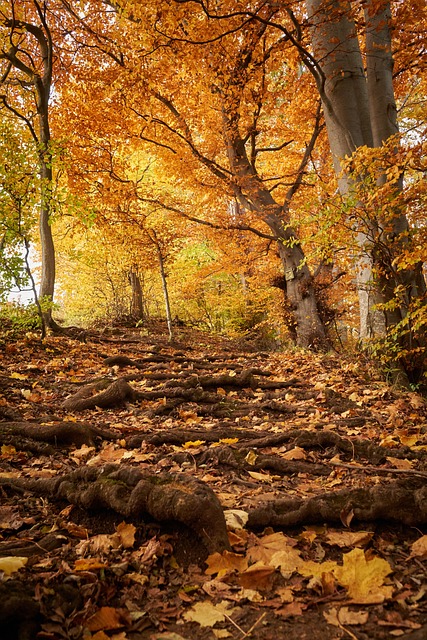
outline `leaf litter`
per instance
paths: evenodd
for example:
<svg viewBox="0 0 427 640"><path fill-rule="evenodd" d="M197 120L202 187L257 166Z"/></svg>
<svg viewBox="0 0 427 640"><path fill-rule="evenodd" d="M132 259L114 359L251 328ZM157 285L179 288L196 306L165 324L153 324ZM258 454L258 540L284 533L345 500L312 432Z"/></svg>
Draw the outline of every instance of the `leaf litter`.
<svg viewBox="0 0 427 640"><path fill-rule="evenodd" d="M344 357L297 352L265 354L238 343L212 338L208 348L199 346L208 339L195 331L182 330L178 344L169 344L161 333L149 340L135 332L135 342L110 343L94 333L84 344L67 338L25 339L12 351L6 349L0 366L1 484L0 529L0 622L4 638L111 640L238 638L309 637L333 640L339 631L345 637L379 639L393 637L421 640L427 632L425 521L412 526L382 517L363 521L348 504L334 521L304 522L289 526L252 526L251 513L266 505L281 505L289 510L327 492L380 487L400 477L425 480L427 408L423 398L388 387L368 364L347 362ZM81 505L65 505L13 485L15 479L61 478L75 469L89 466L99 470L110 464L198 477L218 495L225 511L230 549L202 555L191 530L152 518L124 519L106 504L88 511ZM163 380L143 375L158 365L129 369L128 382L141 393L109 407L70 412L60 407L65 399L96 379L113 381L124 372L104 365L105 350L111 358L126 355L134 361L155 355L165 363ZM83 442L53 442L46 449L22 425L55 425L62 421L90 434ZM311 474L319 463L328 467L327 475ZM288 465L307 463L313 467L280 467L279 460ZM184 391L169 393L185 381ZM21 424L18 436L10 425Z"/></svg>

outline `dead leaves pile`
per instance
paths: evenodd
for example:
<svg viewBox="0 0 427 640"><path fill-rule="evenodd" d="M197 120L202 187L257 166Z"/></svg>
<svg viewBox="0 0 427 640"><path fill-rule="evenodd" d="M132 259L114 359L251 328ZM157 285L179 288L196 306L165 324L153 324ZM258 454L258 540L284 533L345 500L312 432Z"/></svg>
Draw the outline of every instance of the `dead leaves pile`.
<svg viewBox="0 0 427 640"><path fill-rule="evenodd" d="M19 579L31 582L45 618L39 640L111 640L203 640L221 638L268 640L274 637L301 638L301 628L315 640L345 637L358 638L360 629L371 638L403 637L427 624L425 565L427 557L427 537L422 531L372 525L369 531L353 525L351 514L342 514L343 529L325 526L307 526L294 531L248 531L247 526L249 507L280 494L308 497L335 487L377 483L376 473L357 475L364 464L352 459L350 471L339 454L327 462L334 464L331 475L314 479L303 472L288 478L263 469L253 469L261 450L248 450L244 474L196 464L196 457L208 449L238 446L238 438L233 437L207 442L202 436L220 421L200 412L198 406L180 406L171 416L147 417L144 411L153 405L142 402L139 406L86 412L84 420L118 431L117 441L63 450L51 458L31 456L10 445L1 446L0 457L8 476L49 477L83 465L98 467L111 462L193 473L212 486L224 508L232 551L209 555L205 567L181 566L174 555L174 540L167 534L130 522L115 522L113 531L92 531L90 526L76 522L72 506L58 511L54 505L39 504L39 514L28 513L24 497L0 505L0 543L33 535L56 533L65 539L61 547L37 557L0 556L0 584ZM414 469L419 461L393 454L403 445L416 452L424 449L427 414L425 403L417 394L398 395L363 366L333 357L296 353L264 357L259 366L270 368L275 378L282 381L296 375L303 383L283 392L272 391L271 400L283 407L283 414L248 412L225 423L233 427L275 434L287 429L332 430L378 443L389 450L386 467L402 471ZM9 348L7 364L0 371L14 382L11 390L0 389L0 409L19 410L24 420L42 419L45 425L64 398L63 384L70 389L106 372L99 354L105 347L51 338L41 351L31 341L17 349ZM157 447L143 442L139 448L126 447L126 438L142 430L157 433L191 428L201 434L178 445L164 445L160 455ZM52 591L65 580L83 594L83 601L70 613L62 603L49 607ZM262 449L262 454L273 454L286 461L319 461L320 454L292 444ZM256 407L267 395L255 389L245 391L244 402ZM239 399L239 392L218 387L217 394L230 403ZM233 376L235 363L223 354L222 373ZM138 345L130 345L129 354L137 357ZM204 355L193 344L192 357ZM66 415L68 420L80 420L81 416ZM179 463L174 454L185 455Z"/></svg>

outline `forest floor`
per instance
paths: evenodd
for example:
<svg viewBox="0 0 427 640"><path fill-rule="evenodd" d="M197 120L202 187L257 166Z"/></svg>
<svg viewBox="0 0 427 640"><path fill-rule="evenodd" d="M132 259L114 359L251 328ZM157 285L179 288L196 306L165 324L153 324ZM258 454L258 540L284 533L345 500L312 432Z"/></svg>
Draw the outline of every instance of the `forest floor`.
<svg viewBox="0 0 427 640"><path fill-rule="evenodd" d="M230 341L181 327L171 344L163 333L127 329L87 334L85 341L53 336L41 342L34 333L16 341L0 341L0 637L4 640L209 640L217 638L245 639L334 640L339 638L425 640L427 636L427 404L421 396L392 389L366 361L337 355L298 351L266 353L243 341Z"/></svg>

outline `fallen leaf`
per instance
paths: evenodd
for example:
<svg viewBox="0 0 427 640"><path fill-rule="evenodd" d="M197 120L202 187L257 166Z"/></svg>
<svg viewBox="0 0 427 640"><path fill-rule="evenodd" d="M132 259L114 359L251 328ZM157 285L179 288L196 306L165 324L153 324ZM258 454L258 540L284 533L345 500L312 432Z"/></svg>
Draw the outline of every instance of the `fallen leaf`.
<svg viewBox="0 0 427 640"><path fill-rule="evenodd" d="M343 556L343 566L337 566L333 572L340 584L347 588L348 594L354 603L363 604L370 604L381 603L392 596L393 587L383 585L384 578L392 572L392 568L387 561L377 557L367 560L362 549L355 549Z"/></svg>
<svg viewBox="0 0 427 640"><path fill-rule="evenodd" d="M401 459L389 456L385 459L391 463L394 468L399 469L405 470L412 469L413 467L413 462L407 459Z"/></svg>
<svg viewBox="0 0 427 640"><path fill-rule="evenodd" d="M95 558L87 558L83 559L79 559L75 561L74 566L75 571L91 571L99 569L103 569L107 567L107 565Z"/></svg>
<svg viewBox="0 0 427 640"><path fill-rule="evenodd" d="M326 536L326 542L331 545L335 545L341 547L358 547L366 545L371 539L374 533L368 532L333 531L329 531Z"/></svg>
<svg viewBox="0 0 427 640"><path fill-rule="evenodd" d="M281 457L287 460L305 460L307 457L305 450L300 447L297 446L292 449L283 453L280 454L280 458Z"/></svg>
<svg viewBox="0 0 427 640"><path fill-rule="evenodd" d="M184 449L195 448L196 448L206 443L204 442L206 441L198 440L196 441L189 441L185 442L182 446Z"/></svg>
<svg viewBox="0 0 427 640"><path fill-rule="evenodd" d="M102 607L86 621L86 627L91 631L95 631L116 629L122 627L123 623L121 619L120 612L116 609L112 607Z"/></svg>
<svg viewBox="0 0 427 640"><path fill-rule="evenodd" d="M136 527L132 524L127 524L123 522L117 526L116 530L120 538L122 546L125 548L133 548L135 541L135 537Z"/></svg>
<svg viewBox="0 0 427 640"><path fill-rule="evenodd" d="M243 529L247 522L250 515L245 511L236 509L230 509L228 510L224 510L224 514L226 522L227 527L234 530Z"/></svg>
<svg viewBox="0 0 427 640"><path fill-rule="evenodd" d="M366 611L357 611L351 610L347 607L341 607L338 612L338 618L339 622L343 625L358 625L365 624L368 620L370 614Z"/></svg>
<svg viewBox="0 0 427 640"><path fill-rule="evenodd" d="M253 479L261 481L270 483L273 481L273 477L269 475L263 473L251 471L248 471L248 473Z"/></svg>
<svg viewBox="0 0 427 640"><path fill-rule="evenodd" d="M236 570L239 572L246 570L248 566L248 560L243 556L226 550L221 554L217 552L210 555L206 560L207 568L204 572L208 575L218 574L220 576L230 571Z"/></svg>
<svg viewBox="0 0 427 640"><path fill-rule="evenodd" d="M183 618L188 621L196 622L203 627L212 627L219 622L223 622L226 618L226 613L229 617L233 613L234 609L229 609L230 604L224 601L216 605L213 604L209 601L197 603L189 610L183 614Z"/></svg>
<svg viewBox="0 0 427 640"><path fill-rule="evenodd" d="M276 614L281 616L283 618L293 617L302 615L303 611L303 605L299 602L292 602L277 610L276 609Z"/></svg>
<svg viewBox="0 0 427 640"><path fill-rule="evenodd" d="M427 535L423 535L411 545L411 553L409 557L427 557Z"/></svg>
<svg viewBox="0 0 427 640"><path fill-rule="evenodd" d="M16 572L27 564L29 558L25 557L18 557L20 556L12 557L7 556L0 558L0 569L7 577Z"/></svg>
<svg viewBox="0 0 427 640"><path fill-rule="evenodd" d="M241 586L246 589L260 590L261 591L270 589L272 585L272 579L275 572L275 568L259 562L249 567L238 576L238 580Z"/></svg>
<svg viewBox="0 0 427 640"><path fill-rule="evenodd" d="M277 532L275 533L266 535L259 538L255 538L255 542L249 547L247 554L248 559L252 562L263 562L266 564L271 564L271 560L274 554L280 551L285 551L285 552L296 544L294 540L286 536L281 532Z"/></svg>

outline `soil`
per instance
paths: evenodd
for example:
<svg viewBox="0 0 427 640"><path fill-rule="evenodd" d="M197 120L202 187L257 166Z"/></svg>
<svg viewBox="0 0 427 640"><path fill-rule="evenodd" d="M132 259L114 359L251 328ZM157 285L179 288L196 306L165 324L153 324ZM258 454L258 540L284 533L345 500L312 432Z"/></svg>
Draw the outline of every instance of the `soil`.
<svg viewBox="0 0 427 640"><path fill-rule="evenodd" d="M284 637L288 640L383 639L425 640L427 636L426 526L427 520L427 404L421 396L390 387L367 360L335 354L315 354L302 351L266 352L246 340L226 340L180 326L172 343L159 326L150 331L127 329L48 338L41 342L34 333L14 342L0 341L0 627L2 640L155 640L272 639Z"/></svg>

